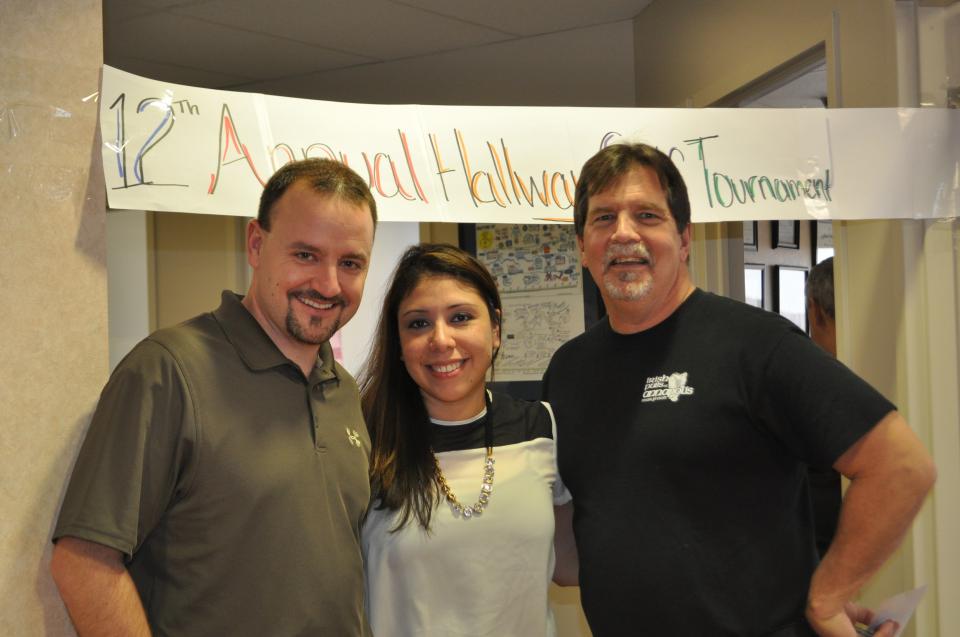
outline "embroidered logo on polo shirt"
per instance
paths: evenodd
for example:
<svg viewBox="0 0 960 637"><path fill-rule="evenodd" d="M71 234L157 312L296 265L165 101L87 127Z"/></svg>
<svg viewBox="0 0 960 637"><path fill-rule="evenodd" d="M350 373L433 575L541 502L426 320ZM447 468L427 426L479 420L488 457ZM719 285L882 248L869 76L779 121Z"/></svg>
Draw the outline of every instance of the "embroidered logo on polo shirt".
<svg viewBox="0 0 960 637"><path fill-rule="evenodd" d="M642 402L652 402L666 400L677 403L681 396L694 395L694 388L687 385L688 372L674 373L668 375L661 375L647 378L642 396Z"/></svg>
<svg viewBox="0 0 960 637"><path fill-rule="evenodd" d="M345 428L348 439L351 445L357 447L361 447L361 443L359 434L355 429Z"/></svg>

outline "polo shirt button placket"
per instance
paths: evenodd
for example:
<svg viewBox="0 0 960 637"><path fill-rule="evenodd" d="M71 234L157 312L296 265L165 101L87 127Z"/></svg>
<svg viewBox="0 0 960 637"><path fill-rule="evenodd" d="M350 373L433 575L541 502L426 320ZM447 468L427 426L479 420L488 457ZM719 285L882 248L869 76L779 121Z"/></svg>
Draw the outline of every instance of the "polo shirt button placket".
<svg viewBox="0 0 960 637"><path fill-rule="evenodd" d="M315 451L318 453L326 453L326 447L321 441L321 435L320 424L313 409L311 407L311 417L313 421L314 433ZM322 401L325 400L323 384L322 382L317 382L312 385L312 390L314 394L314 399Z"/></svg>

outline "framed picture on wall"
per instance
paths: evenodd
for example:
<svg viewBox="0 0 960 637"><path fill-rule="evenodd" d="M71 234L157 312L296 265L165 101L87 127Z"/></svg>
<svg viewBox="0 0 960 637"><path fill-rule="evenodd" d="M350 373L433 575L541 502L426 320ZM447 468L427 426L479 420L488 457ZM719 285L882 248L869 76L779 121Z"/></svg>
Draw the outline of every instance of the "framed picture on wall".
<svg viewBox="0 0 960 637"><path fill-rule="evenodd" d="M795 324L804 331L808 331L806 312L805 287L807 272L807 268L802 267L778 265L772 266L774 271L773 286L773 294L774 310Z"/></svg>
<svg viewBox="0 0 960 637"><path fill-rule="evenodd" d="M744 268L745 292L745 302L750 305L763 309L764 307L764 274L765 266L762 264L745 263Z"/></svg>
<svg viewBox="0 0 960 637"><path fill-rule="evenodd" d="M772 238L773 248L784 248L799 249L800 245L800 221L779 220L781 221L772 221L771 234Z"/></svg>
<svg viewBox="0 0 960 637"><path fill-rule="evenodd" d="M817 220L819 221L811 221L811 228L812 236L816 239L812 242L813 254L813 263L816 264L834 255L833 236L833 227L831 221Z"/></svg>
<svg viewBox="0 0 960 637"><path fill-rule="evenodd" d="M748 251L758 251L758 242L757 238L758 232L758 221L743 221L743 239L744 249Z"/></svg>
<svg viewBox="0 0 960 637"><path fill-rule="evenodd" d="M490 384L492 389L506 392L517 398L534 401L542 395L541 380L550 356L557 347L603 317L606 313L599 290L580 264L575 233L572 225L502 224L461 224L457 225L459 246L471 253L490 270L497 285L507 319L502 334L502 345L497 358L494 377Z"/></svg>

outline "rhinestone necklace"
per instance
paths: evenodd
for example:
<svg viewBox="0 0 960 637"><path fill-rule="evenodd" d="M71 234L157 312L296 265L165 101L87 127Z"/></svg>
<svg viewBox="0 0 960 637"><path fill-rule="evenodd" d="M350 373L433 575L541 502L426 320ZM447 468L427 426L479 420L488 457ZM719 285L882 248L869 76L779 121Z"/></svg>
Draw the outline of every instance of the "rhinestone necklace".
<svg viewBox="0 0 960 637"><path fill-rule="evenodd" d="M488 504L492 491L494 472L492 419L489 396L485 395L487 406L487 412L484 425L485 433L486 456L484 462L484 471L478 501L471 506L462 504L454 494L443 474L436 454L431 450L434 462L437 481L440 489L448 502L455 516L459 516L465 520L482 514Z"/></svg>

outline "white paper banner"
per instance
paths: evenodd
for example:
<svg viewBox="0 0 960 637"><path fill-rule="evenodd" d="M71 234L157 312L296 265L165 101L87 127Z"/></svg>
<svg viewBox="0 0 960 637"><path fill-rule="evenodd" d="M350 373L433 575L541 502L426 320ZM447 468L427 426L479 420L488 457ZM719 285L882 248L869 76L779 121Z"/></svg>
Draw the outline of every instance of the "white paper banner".
<svg viewBox="0 0 960 637"><path fill-rule="evenodd" d="M671 155L687 182L694 220L936 218L957 216L960 194L960 111L939 109L680 109L481 107L349 104L213 90L161 83L105 66L100 99L104 170L111 208L255 216L262 185L285 162L306 157L332 157L346 162L371 184L382 220L496 223L543 223L572 220L572 199L581 165L601 147L620 140L648 142Z"/></svg>

